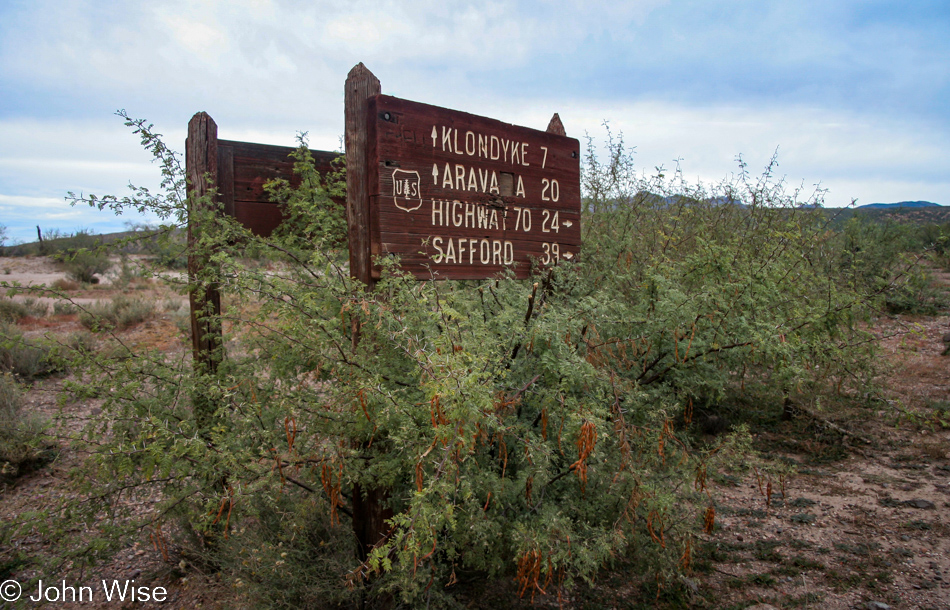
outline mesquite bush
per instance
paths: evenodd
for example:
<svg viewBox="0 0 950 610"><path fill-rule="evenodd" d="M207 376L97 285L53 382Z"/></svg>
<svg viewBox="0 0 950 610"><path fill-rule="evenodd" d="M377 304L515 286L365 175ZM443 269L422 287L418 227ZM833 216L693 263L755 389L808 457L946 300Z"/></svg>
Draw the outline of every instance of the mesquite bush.
<svg viewBox="0 0 950 610"><path fill-rule="evenodd" d="M380 260L384 275L372 292L348 276L343 209L330 196L339 194L339 176L318 176L305 145L296 152L302 186L270 185L290 220L270 238L254 237L222 215L206 215L196 247L211 261L201 280L219 284L231 304L223 313L228 353L214 374L194 373L189 363L152 353L86 357L88 375L72 391L105 398L101 416L83 435L94 458L85 479L92 495L69 515L86 520L99 537L68 556L77 563L118 545L120 533L147 530L155 541L173 535L176 514L199 537L210 559L267 604L312 605L347 602L357 595L451 607L455 583L464 578L515 578L519 594L558 593L626 557L662 584L690 566L696 535L715 526L715 501L706 482L719 467L739 468L754 458L742 425L707 446L688 432L694 406L742 394L748 383L771 389L777 400L803 394L865 392L872 377L873 340L862 325L881 305L886 286L864 284L841 252L816 193L806 199L773 176L774 163L758 178L742 166L734 179L710 187L686 184L679 173L639 176L621 139L611 137L600 159L592 142L583 169L582 255L520 281L504 275L486 281L418 281L401 273L396 260ZM162 162L169 191L183 188L177 159L141 121L128 120ZM121 510L114 498L158 493L162 499L150 515L96 520L103 510ZM186 198L172 191L155 200L156 210L181 222ZM362 549L357 540L367 506L385 523ZM149 207L149 197L93 199L94 205ZM197 390L214 412L198 421L190 403ZM269 263L246 264L248 250Z"/></svg>

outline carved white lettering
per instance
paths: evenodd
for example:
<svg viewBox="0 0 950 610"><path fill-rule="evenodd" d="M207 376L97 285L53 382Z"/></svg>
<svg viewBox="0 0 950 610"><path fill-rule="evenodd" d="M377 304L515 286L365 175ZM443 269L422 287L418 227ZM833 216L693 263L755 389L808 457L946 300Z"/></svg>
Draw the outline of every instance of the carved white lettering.
<svg viewBox="0 0 950 610"><path fill-rule="evenodd" d="M488 209L483 205L478 206L477 219L477 228L482 229L487 229L489 224L488 217Z"/></svg>
<svg viewBox="0 0 950 610"><path fill-rule="evenodd" d="M516 195L523 198L526 197L523 181L521 176L519 174L517 182Z"/></svg>
<svg viewBox="0 0 950 610"><path fill-rule="evenodd" d="M441 236L432 237L431 243L436 252L432 257L432 261L437 264L463 264L473 265L477 263L483 265L511 265L514 261L514 247L513 242L493 239L467 238L445 238Z"/></svg>
<svg viewBox="0 0 950 610"><path fill-rule="evenodd" d="M476 137L474 133L468 130L465 135L465 151L467 155L472 156L476 155Z"/></svg>
<svg viewBox="0 0 950 610"><path fill-rule="evenodd" d="M441 140L442 146L442 151L444 152L447 150L452 153L452 145L451 138L452 132L451 128L443 126L442 129L442 136Z"/></svg>
<svg viewBox="0 0 950 610"><path fill-rule="evenodd" d="M440 145L443 152L493 160L523 166L530 166L528 159L529 142L520 142L489 134L480 133L469 130L465 131L463 136L464 140L463 145L459 146L459 129L455 127L442 125L440 138L438 126L433 125L430 136L434 148ZM547 148L543 146L544 156L542 163L542 169L546 162Z"/></svg>
<svg viewBox="0 0 950 610"><path fill-rule="evenodd" d="M502 264L503 259L502 256L502 242L493 239L492 244L492 264Z"/></svg>

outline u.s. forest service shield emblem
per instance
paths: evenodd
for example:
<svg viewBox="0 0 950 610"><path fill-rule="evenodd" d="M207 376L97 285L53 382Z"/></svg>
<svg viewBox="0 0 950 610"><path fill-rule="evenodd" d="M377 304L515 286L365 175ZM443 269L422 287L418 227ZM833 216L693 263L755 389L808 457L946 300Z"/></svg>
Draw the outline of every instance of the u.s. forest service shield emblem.
<svg viewBox="0 0 950 610"><path fill-rule="evenodd" d="M421 195L421 180L419 172L406 170L397 169L393 171L393 197L396 207L405 211L410 212L420 208L422 204Z"/></svg>

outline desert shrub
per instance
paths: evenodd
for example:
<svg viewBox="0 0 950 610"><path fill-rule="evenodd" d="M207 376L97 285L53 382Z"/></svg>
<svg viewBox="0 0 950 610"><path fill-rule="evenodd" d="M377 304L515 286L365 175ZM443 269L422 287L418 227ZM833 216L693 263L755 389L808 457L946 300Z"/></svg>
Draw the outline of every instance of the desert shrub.
<svg viewBox="0 0 950 610"><path fill-rule="evenodd" d="M180 311L185 305L185 303L178 299L174 298L169 298L162 302L162 309L164 312L172 314Z"/></svg>
<svg viewBox="0 0 950 610"><path fill-rule="evenodd" d="M36 298L28 297L19 301L9 298L0 297L0 321L15 322L26 317L33 317L37 318L44 317L48 312L48 304Z"/></svg>
<svg viewBox="0 0 950 610"><path fill-rule="evenodd" d="M96 276L105 273L113 266L106 253L82 249L64 254L62 258L62 265L66 272L67 278L82 284L92 284L100 282Z"/></svg>
<svg viewBox="0 0 950 610"><path fill-rule="evenodd" d="M8 372L24 379L29 379L45 376L63 369L62 364L54 355L52 346L46 340L33 340L26 338L18 328L5 322L0 322L0 371Z"/></svg>
<svg viewBox="0 0 950 610"><path fill-rule="evenodd" d="M72 353L84 355L93 353L97 344L95 336L91 333L86 331L79 331L68 334L64 345L68 349L68 353Z"/></svg>
<svg viewBox="0 0 950 610"><path fill-rule="evenodd" d="M67 301L55 301L53 304L53 314L58 316L75 314L79 311L76 305Z"/></svg>
<svg viewBox="0 0 950 610"><path fill-rule="evenodd" d="M929 223L921 228L921 239L926 248L929 250L932 261L940 268L946 271L950 271L950 222L946 222L941 224L935 223Z"/></svg>
<svg viewBox="0 0 950 610"><path fill-rule="evenodd" d="M116 288L122 290L126 290L130 288L139 289L143 289L147 288L153 284L152 273L146 266L138 262L130 260L129 256L123 252L120 258L120 269L111 284Z"/></svg>
<svg viewBox="0 0 950 610"><path fill-rule="evenodd" d="M14 322L30 315L28 307L22 302L9 298L0 297L0 321Z"/></svg>
<svg viewBox="0 0 950 610"><path fill-rule="evenodd" d="M891 313L935 314L948 306L948 296L934 282L926 266L920 263L926 253L932 252L942 243L939 234L935 235L926 227L889 221L876 221L863 216L856 216L848 221L838 238L843 278L855 284L880 293L885 307Z"/></svg>
<svg viewBox="0 0 950 610"><path fill-rule="evenodd" d="M504 275L485 281L420 282L401 273L392 259L381 261L384 276L372 291L349 277L340 235L341 211L302 148L296 155L302 188L273 187L287 207L288 225L267 239L253 237L229 219L200 211L214 208L211 200L192 201L193 220L203 228L193 254L213 261L191 280L194 287L215 283L230 294L228 355L198 366L121 346L122 366L98 354L74 391L104 397L103 417L84 432L94 461L83 480L94 497L71 513L91 518L117 494L132 497L160 488L166 500L144 518L154 528L175 516L198 534L211 561L252 584L263 605L317 604L305 583L347 599L341 574L368 596L393 597L409 606L452 606L453 585L461 576L515 579L522 594L570 587L623 557L633 561L656 582L668 581L687 564L699 532L714 527L714 501L704 483L724 464L737 469L754 460L742 425L708 448L685 432L694 405L742 395L748 382L778 403L792 392L866 391L873 378L874 341L863 325L880 307L884 290L843 262L820 206L820 193L803 200L770 173L753 179L742 166L735 180L710 187L686 184L679 175L640 178L622 141L611 140L603 164L590 146L584 170L583 249L579 258L537 271L528 282ZM146 205L183 221L182 173L176 158L142 122L129 120L164 167L167 194L158 200L90 199L95 206ZM116 542L116 528L69 555L78 564ZM279 262L279 274L245 262L247 251L265 252ZM348 561L340 548L352 530L366 546ZM127 513L129 532L143 523ZM302 574L299 586L281 577Z"/></svg>
<svg viewBox="0 0 950 610"><path fill-rule="evenodd" d="M39 466L50 457L50 446L43 442L42 433L45 425L38 417L23 413L21 392L15 380L8 374L0 374L0 480L9 480L26 473Z"/></svg>
<svg viewBox="0 0 950 610"><path fill-rule="evenodd" d="M121 294L108 301L99 301L84 308L80 315L80 323L85 327L96 332L115 329L122 330L149 319L154 313L155 308L153 303L142 299L132 298Z"/></svg>
<svg viewBox="0 0 950 610"><path fill-rule="evenodd" d="M52 287L57 290L64 291L70 291L77 290L81 287L79 283L75 281L66 279L61 277L53 282Z"/></svg>
<svg viewBox="0 0 950 610"><path fill-rule="evenodd" d="M28 297L23 300L23 303L27 310L29 316L36 318L41 318L46 316L49 311L49 303L34 297Z"/></svg>
<svg viewBox="0 0 950 610"><path fill-rule="evenodd" d="M350 607L359 601L359 591L341 585L352 567L355 547L351 531L330 522L328 503L285 494L277 497L255 496L245 514L254 516L254 527L242 524L237 536L230 537L218 555L222 561L222 567L249 597L253 607L282 608L331 608Z"/></svg>
<svg viewBox="0 0 950 610"><path fill-rule="evenodd" d="M186 232L173 225L165 224L143 224L134 224L129 227L133 235L128 239L128 243L136 245L138 251L146 254L154 264L162 268L172 270L182 270L187 268L187 255Z"/></svg>

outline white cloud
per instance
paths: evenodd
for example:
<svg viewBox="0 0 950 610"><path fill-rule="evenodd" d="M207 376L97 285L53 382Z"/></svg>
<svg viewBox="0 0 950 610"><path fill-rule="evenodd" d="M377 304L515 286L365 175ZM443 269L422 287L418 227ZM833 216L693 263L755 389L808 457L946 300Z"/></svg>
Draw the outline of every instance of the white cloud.
<svg viewBox="0 0 950 610"><path fill-rule="evenodd" d="M11 211L15 208L25 208L29 209L44 208L48 208L61 209L69 205L61 198L41 197L17 196L6 195L0 194L0 203L5 211Z"/></svg>
<svg viewBox="0 0 950 610"><path fill-rule="evenodd" d="M950 165L950 150L945 146L950 136L941 126L925 122L799 106L748 107L734 106L697 107L655 102L572 103L538 111L501 103L488 110L494 117L543 130L553 111L558 111L570 136L580 139L583 147L585 132L602 141L606 135L601 123L606 119L615 133L622 132L626 143L636 148L635 159L638 167L651 174L658 165L671 169L679 158L685 178L713 184L737 171L736 156L741 154L753 174L765 168L777 148L780 173L793 185L804 184L807 192L816 184L829 189L828 205L848 205L853 197L864 203L922 199L950 206L950 183L944 169Z"/></svg>

